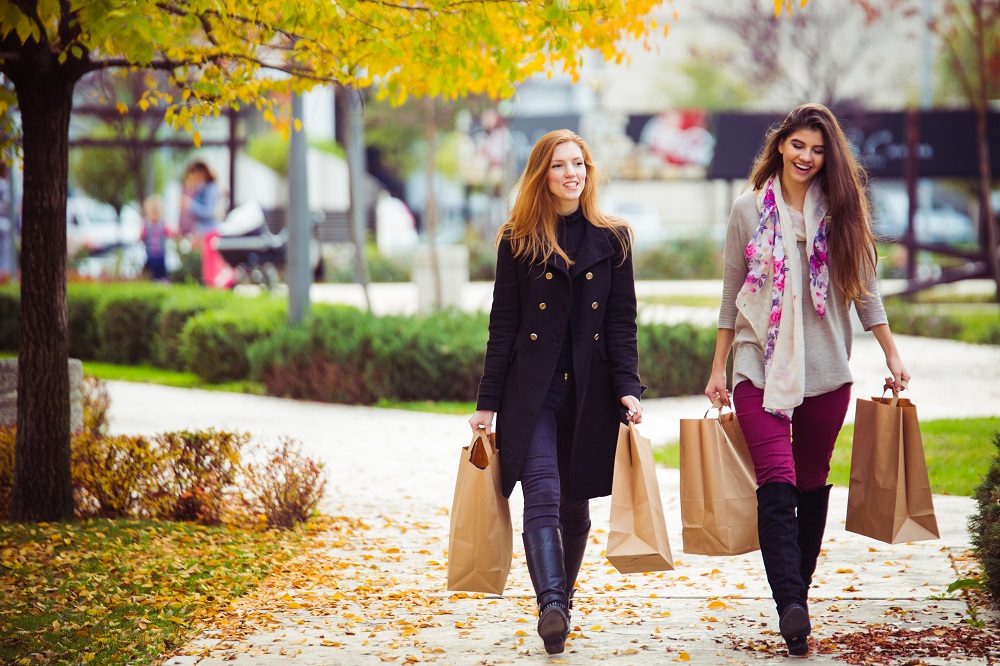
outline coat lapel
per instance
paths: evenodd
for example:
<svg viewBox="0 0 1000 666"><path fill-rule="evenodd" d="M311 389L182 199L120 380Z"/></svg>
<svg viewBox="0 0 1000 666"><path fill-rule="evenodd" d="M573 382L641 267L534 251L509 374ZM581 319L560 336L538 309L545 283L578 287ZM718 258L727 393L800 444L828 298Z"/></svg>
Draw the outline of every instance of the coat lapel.
<svg viewBox="0 0 1000 666"><path fill-rule="evenodd" d="M605 259L614 255L615 250L611 241L612 232L595 226L587 221L584 231L584 235L577 253L576 259L569 271L570 277L574 278L588 268Z"/></svg>

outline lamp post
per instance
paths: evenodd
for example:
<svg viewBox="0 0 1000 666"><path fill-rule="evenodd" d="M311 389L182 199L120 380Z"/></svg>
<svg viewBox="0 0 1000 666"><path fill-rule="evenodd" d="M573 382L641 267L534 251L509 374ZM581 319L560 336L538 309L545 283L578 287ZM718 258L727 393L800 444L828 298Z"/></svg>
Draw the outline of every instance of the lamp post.
<svg viewBox="0 0 1000 666"><path fill-rule="evenodd" d="M304 126L297 130L295 126L303 117L303 104L301 94L295 93L292 98L292 126L289 151L289 205L287 259L286 265L289 297L289 306L288 317L291 324L298 324L309 311L309 292L311 284L310 245L312 222L309 206L305 130Z"/></svg>

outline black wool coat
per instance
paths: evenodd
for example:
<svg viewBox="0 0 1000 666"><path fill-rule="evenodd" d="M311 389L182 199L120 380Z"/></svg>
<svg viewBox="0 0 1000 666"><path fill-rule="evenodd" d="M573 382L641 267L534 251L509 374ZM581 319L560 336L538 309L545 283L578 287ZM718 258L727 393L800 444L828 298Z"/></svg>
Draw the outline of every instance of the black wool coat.
<svg viewBox="0 0 1000 666"><path fill-rule="evenodd" d="M571 268L557 255L540 265L514 259L509 241L500 241L484 371L479 389L477 409L496 411L496 438L500 449L504 494L509 497L519 478L528 443L553 376L567 330L567 321L571 322L573 369L570 386L558 418L558 443L561 489L573 501L611 494L615 450L620 424L626 420L626 411L619 400L626 395L640 396L643 389L638 376L636 302L631 253L622 254L621 245L612 231L585 222L584 235Z"/></svg>

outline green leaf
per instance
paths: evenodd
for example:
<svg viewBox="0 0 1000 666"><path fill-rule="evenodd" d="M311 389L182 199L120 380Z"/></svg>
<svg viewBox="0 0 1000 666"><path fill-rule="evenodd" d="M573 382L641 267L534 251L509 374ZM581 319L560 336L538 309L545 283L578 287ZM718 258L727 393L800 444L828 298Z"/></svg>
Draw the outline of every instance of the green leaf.
<svg viewBox="0 0 1000 666"><path fill-rule="evenodd" d="M967 579L960 579L955 581L948 586L947 592L951 593L959 590L972 589L983 589L984 585L981 579L975 578L971 578Z"/></svg>

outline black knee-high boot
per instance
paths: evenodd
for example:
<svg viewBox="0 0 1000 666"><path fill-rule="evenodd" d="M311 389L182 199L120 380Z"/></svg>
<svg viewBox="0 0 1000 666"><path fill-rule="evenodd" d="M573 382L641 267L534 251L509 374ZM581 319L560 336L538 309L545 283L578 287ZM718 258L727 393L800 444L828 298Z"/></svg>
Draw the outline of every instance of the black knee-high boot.
<svg viewBox="0 0 1000 666"><path fill-rule="evenodd" d="M798 532L798 543L801 555L801 562L800 573L808 594L817 561L822 544L827 518L830 491L832 486L827 485L817 489L802 493L799 499L797 516Z"/></svg>
<svg viewBox="0 0 1000 666"><path fill-rule="evenodd" d="M554 654L563 652L566 638L569 632L568 598L566 590L567 581L561 532L560 527L548 526L523 533L528 569L539 607L538 633L542 639L547 653Z"/></svg>
<svg viewBox="0 0 1000 666"><path fill-rule="evenodd" d="M566 586L569 608L572 608L572 602L575 592L575 585L582 563L589 538L591 522L587 520L586 531L579 534L567 534L564 530L563 535L564 559L567 582Z"/></svg>
<svg viewBox="0 0 1000 666"><path fill-rule="evenodd" d="M797 540L798 529L796 515L799 492L795 486L787 483L771 483L760 487L757 491L758 503L758 530L762 556L769 585L777 607L780 632L787 645L790 656L805 656L808 652L807 638L811 631L806 601L806 589L801 576L801 556Z"/></svg>

